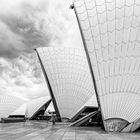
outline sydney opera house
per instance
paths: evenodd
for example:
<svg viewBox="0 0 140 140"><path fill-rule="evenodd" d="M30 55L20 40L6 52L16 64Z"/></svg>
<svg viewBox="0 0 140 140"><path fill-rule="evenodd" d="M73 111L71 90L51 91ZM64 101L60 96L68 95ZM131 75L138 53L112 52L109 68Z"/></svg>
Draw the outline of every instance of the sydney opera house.
<svg viewBox="0 0 140 140"><path fill-rule="evenodd" d="M50 93L50 97L47 96L39 99L34 100L28 103L20 99L21 100L11 97L4 97L0 98L0 118L17 115L23 115L30 119L35 119L40 110L45 112L51 101L52 101L58 121L70 121L72 126L78 126L86 124L91 119L94 125L96 122L104 127L105 131L132 132L140 127L140 74L140 7L140 0L74 0L74 2L70 7L75 14L81 35L81 38L83 42L83 48L65 47L60 46L54 47L41 47L35 49L37 55ZM11 105L14 107L8 110ZM7 100L9 104L5 104L6 100Z"/></svg>
<svg viewBox="0 0 140 140"><path fill-rule="evenodd" d="M0 116L1 122L9 122L14 121L14 117L15 119L15 121L21 121L27 119L31 120L36 119L37 119L36 117L42 114L44 114L47 108L51 102L51 100L50 96L41 97L36 99L34 99L30 101L28 101L24 99L18 97L7 95L1 95L0 98Z"/></svg>
<svg viewBox="0 0 140 140"><path fill-rule="evenodd" d="M83 108L80 108L90 100L92 96L94 96L93 105L94 110L97 110L98 105L97 104L94 87L92 81L92 80L85 53L83 49L72 48L66 47L46 47L42 48L38 48L36 49L43 71L47 83L50 90L50 94L58 117L61 119L76 120L75 116L75 115L78 117L77 113ZM75 119L72 119L74 116Z"/></svg>
<svg viewBox="0 0 140 140"><path fill-rule="evenodd" d="M100 107L103 123L106 131L133 131L137 129L140 125L140 98L139 94L140 82L139 76L140 68L140 61L139 57L140 51L140 0L118 0L114 1L110 0L100 0L96 1L92 0L75 0L74 4L71 7L75 12L81 33L86 54L89 61L89 66L91 70L91 74L95 81L94 87L98 101L98 106Z"/></svg>
<svg viewBox="0 0 140 140"><path fill-rule="evenodd" d="M139 30L140 24L140 0L131 1L127 0L125 1L119 0L115 1L109 0L106 1L102 0L97 1L91 0L75 0L73 5L69 8L74 9L83 42L83 48L79 50L71 48L63 47L38 48L37 51L44 73L47 78L47 82L51 89L53 96L56 108L60 117L65 117L71 119L83 103L86 103L91 96L95 95L97 99L98 109L101 113L103 124L106 131L113 131L126 132L135 131L140 125L140 111L139 80L140 62L139 58L140 50L140 34Z"/></svg>

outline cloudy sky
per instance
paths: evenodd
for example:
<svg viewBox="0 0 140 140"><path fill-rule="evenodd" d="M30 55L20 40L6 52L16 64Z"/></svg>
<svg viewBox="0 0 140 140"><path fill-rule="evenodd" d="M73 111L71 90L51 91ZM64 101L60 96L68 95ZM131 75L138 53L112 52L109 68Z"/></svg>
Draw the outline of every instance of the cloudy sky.
<svg viewBox="0 0 140 140"><path fill-rule="evenodd" d="M0 0L0 61L0 95L4 94L13 95L24 98L29 99L29 100L35 98L47 95L49 95L45 81L35 51L34 53L34 48L43 46L44 47L52 46L59 47L63 46L70 47L81 47L82 44L80 35L74 12L73 10L69 9L70 4L72 4L72 0Z"/></svg>

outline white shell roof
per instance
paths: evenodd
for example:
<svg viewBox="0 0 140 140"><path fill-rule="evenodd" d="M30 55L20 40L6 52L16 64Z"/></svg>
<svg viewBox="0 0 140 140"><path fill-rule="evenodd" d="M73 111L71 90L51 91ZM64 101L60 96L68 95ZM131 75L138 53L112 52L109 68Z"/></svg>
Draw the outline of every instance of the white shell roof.
<svg viewBox="0 0 140 140"><path fill-rule="evenodd" d="M7 117L21 105L26 102L24 101L26 100L23 100L20 98L14 96L6 95L0 95L0 118Z"/></svg>
<svg viewBox="0 0 140 140"><path fill-rule="evenodd" d="M51 99L50 96L44 96L46 97L41 97L30 101L27 105L27 118L31 118L37 111Z"/></svg>
<svg viewBox="0 0 140 140"><path fill-rule="evenodd" d="M28 103L25 103L23 104L13 112L9 115L25 115L26 117L27 104Z"/></svg>
<svg viewBox="0 0 140 140"><path fill-rule="evenodd" d="M96 96L95 94L82 106L85 107L83 106L94 107L98 107Z"/></svg>
<svg viewBox="0 0 140 140"><path fill-rule="evenodd" d="M59 111L62 118L65 117L71 119L75 114L89 99L93 94L95 94L93 85L86 56L84 50L81 48L77 49L79 48L59 47L46 47L42 48L37 48L37 50L41 59L48 77L53 91Z"/></svg>
<svg viewBox="0 0 140 140"><path fill-rule="evenodd" d="M101 107L102 114L104 120L111 118L121 118L126 120L130 122L134 121L140 117L140 80L139 76L140 72L140 0L74 0L74 4L80 23L84 37L87 47L89 56L91 61L92 68L94 73L97 85L99 99Z"/></svg>

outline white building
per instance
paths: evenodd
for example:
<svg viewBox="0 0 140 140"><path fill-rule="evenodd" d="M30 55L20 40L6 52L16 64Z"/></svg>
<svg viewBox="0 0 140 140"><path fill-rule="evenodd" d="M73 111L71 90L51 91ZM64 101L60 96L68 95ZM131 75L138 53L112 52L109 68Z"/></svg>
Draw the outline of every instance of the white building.
<svg viewBox="0 0 140 140"><path fill-rule="evenodd" d="M140 0L74 0L74 9L78 19L81 30L84 43L84 47L87 55L90 59L91 69L95 77L97 92L103 120L106 131L133 131L140 126L139 122L140 116L140 59Z"/></svg>
<svg viewBox="0 0 140 140"><path fill-rule="evenodd" d="M22 116L20 117L26 117L27 113L27 103L25 103L23 104L16 109L15 111L8 115L11 116L20 116L18 117Z"/></svg>
<svg viewBox="0 0 140 140"><path fill-rule="evenodd" d="M45 113L45 111L49 105L51 101L51 100L50 96L46 96L31 100L31 101L24 100L24 99L13 96L7 95L0 95L0 120L1 118L14 117L25 117L29 119L33 119L37 113L40 111L44 111Z"/></svg>
<svg viewBox="0 0 140 140"><path fill-rule="evenodd" d="M7 117L20 106L27 101L24 100L24 99L13 96L7 95L0 95L0 119L6 117Z"/></svg>
<svg viewBox="0 0 140 140"><path fill-rule="evenodd" d="M48 86L50 89L53 103L55 102L54 108L57 110L61 118L66 118L71 119L84 104L95 94L91 76L88 64L85 53L83 49L64 47L46 47L42 48L37 48L36 50L46 79Z"/></svg>
<svg viewBox="0 0 140 140"><path fill-rule="evenodd" d="M45 113L45 111L49 104L50 104L51 100L50 96L45 96L43 97L39 97L41 98L34 99L29 102L28 101L26 112L26 117L31 120L32 118L33 120L33 118L39 111L44 110Z"/></svg>

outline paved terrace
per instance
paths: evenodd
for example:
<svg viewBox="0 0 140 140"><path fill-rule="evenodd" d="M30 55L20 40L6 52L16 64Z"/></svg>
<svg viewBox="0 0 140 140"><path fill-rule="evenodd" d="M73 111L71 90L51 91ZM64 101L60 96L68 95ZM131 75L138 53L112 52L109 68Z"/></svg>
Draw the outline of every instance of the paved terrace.
<svg viewBox="0 0 140 140"><path fill-rule="evenodd" d="M140 140L140 132L134 133L107 133L99 128L97 127L68 127L68 124L60 123L55 124L57 125L53 125L50 123L45 122L47 121L26 121L28 122L14 123L3 123L5 124L0 123L0 140Z"/></svg>

